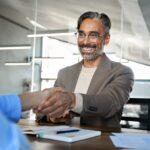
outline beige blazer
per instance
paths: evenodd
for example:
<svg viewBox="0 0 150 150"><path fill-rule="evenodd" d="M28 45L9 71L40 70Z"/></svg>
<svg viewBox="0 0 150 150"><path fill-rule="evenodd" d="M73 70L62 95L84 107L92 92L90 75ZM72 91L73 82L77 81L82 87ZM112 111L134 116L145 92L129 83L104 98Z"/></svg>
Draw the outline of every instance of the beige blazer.
<svg viewBox="0 0 150 150"><path fill-rule="evenodd" d="M120 123L122 112L123 107L126 102L128 101L130 92L132 91L133 82L134 82L132 70L128 67L116 62L111 61L108 57L104 54L102 61L102 62L97 68L94 74L87 92L87 94L82 94L83 100L83 109L81 115L81 121L80 119L81 124L100 126L115 127L117 128L120 127ZM62 87L66 90L72 92L76 89L75 88L78 78L80 72L82 67L82 62L80 62L76 64L65 68L59 71L57 79L54 86L58 87Z"/></svg>

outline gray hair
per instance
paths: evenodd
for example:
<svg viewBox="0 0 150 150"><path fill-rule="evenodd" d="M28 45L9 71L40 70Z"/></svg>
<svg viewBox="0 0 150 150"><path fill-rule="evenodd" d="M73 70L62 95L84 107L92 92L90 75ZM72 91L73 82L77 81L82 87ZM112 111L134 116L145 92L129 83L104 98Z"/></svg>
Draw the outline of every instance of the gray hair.
<svg viewBox="0 0 150 150"><path fill-rule="evenodd" d="M104 26L105 34L105 35L109 35L109 31L111 27L111 22L109 18L106 14L102 13L101 14L97 12L93 12L89 11L84 13L79 17L77 25L77 29L79 30L80 26L83 21L84 20L89 18L92 19L96 18L97 19L101 21L103 26Z"/></svg>

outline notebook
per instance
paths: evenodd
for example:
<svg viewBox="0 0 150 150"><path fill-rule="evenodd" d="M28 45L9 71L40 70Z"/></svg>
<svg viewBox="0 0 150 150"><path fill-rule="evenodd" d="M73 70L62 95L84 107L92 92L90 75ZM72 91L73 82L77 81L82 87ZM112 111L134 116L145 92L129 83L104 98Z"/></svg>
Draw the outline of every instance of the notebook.
<svg viewBox="0 0 150 150"><path fill-rule="evenodd" d="M50 127L45 127L37 128L33 131L32 129L28 130L30 129L26 130L24 128L24 133L27 134L37 134L35 135L39 138L42 138L61 141L72 143L70 142L74 142L86 139L94 137L99 136L101 135L101 131L97 131L84 129L74 127L66 126L48 126Z"/></svg>

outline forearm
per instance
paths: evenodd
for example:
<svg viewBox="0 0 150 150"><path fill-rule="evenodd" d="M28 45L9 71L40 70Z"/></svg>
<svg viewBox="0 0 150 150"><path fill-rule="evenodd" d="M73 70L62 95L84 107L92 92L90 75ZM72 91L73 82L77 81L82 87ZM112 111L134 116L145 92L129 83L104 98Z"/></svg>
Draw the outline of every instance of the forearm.
<svg viewBox="0 0 150 150"><path fill-rule="evenodd" d="M51 96L55 93L60 92L58 91L63 91L63 89L59 87L55 88L52 88L46 89L42 91L34 92L22 93L24 94L19 95L21 101L22 107L22 111L24 111L28 110L32 108L38 108L36 107L40 104L41 106L41 102L46 102L50 97Z"/></svg>
<svg viewBox="0 0 150 150"><path fill-rule="evenodd" d="M19 96L21 103L22 107L22 111L24 111L37 107L40 102L44 99L44 95L42 91L38 92L34 92L30 93L31 92L25 93L24 93L20 95Z"/></svg>
<svg viewBox="0 0 150 150"><path fill-rule="evenodd" d="M129 93L125 95L125 92L123 95L123 93L118 91L118 94L114 95L115 94L105 92L98 95L82 95L83 97L83 112L86 113L91 113L93 115L99 116L103 118L108 118L121 111L125 103L128 101L129 97Z"/></svg>

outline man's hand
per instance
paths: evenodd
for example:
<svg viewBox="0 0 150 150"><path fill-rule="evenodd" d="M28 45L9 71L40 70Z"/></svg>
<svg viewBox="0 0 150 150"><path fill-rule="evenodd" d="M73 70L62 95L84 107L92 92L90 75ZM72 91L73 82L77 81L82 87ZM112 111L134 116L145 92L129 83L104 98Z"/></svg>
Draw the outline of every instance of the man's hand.
<svg viewBox="0 0 150 150"><path fill-rule="evenodd" d="M48 114L50 118L58 118L62 117L62 113L63 114L67 111L75 106L75 95L73 93L69 92L62 91L58 91L56 92L45 101L44 101L40 104L38 108L38 112L42 114Z"/></svg>
<svg viewBox="0 0 150 150"><path fill-rule="evenodd" d="M52 88L48 88L43 90L44 91L36 92L38 94L34 94L34 96L32 96L31 101L32 102L34 100L36 104L37 105L35 105L32 107L34 111L34 113L36 113L37 114L38 113L38 109L39 105L43 105L51 96L52 98L52 95L58 92L63 91L64 91L64 89L60 87L56 87ZM39 114L39 115L43 115L41 114Z"/></svg>
<svg viewBox="0 0 150 150"><path fill-rule="evenodd" d="M64 124L69 124L71 120L73 117L69 112L65 113L60 117L58 118L53 118L48 115L47 116L47 121L52 123L59 124L64 123L62 124L66 123Z"/></svg>
<svg viewBox="0 0 150 150"><path fill-rule="evenodd" d="M28 92L18 95L20 99L22 107L22 111L25 111L31 109L39 107L37 106L42 102L40 101L45 101L50 97L56 92L59 91L63 91L63 88L59 87L54 87L56 88L52 88L46 89L43 91L32 92Z"/></svg>
<svg viewBox="0 0 150 150"><path fill-rule="evenodd" d="M40 104L41 106L43 102L44 103L52 96L56 93L62 91L64 91L64 89L60 87L54 87L52 88L48 88L43 90L42 93L42 94L44 98Z"/></svg>

